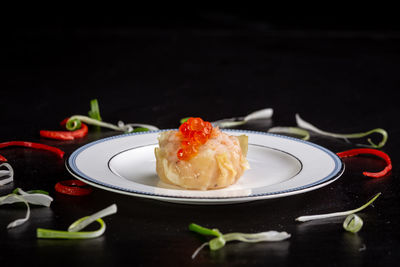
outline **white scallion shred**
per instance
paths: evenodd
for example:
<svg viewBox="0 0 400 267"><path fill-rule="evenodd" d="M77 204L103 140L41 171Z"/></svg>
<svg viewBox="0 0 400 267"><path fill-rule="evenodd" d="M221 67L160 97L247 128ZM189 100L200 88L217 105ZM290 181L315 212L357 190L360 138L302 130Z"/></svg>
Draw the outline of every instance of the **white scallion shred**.
<svg viewBox="0 0 400 267"><path fill-rule="evenodd" d="M384 129L380 128L373 129L369 131L361 133L341 134L337 133L333 133L321 130L316 127L308 122L302 119L299 114L296 114L296 122L298 127L305 129L310 130L319 134L336 138L339 138L343 139L348 142L348 139L357 139L365 137L375 133L381 134L382 136L382 140L377 144L375 144L369 137L367 140L370 145L365 145L363 146L367 146L375 148L380 148L384 146L388 138L388 134L387 133ZM358 144L361 145L363 144Z"/></svg>
<svg viewBox="0 0 400 267"><path fill-rule="evenodd" d="M231 233L223 235L224 238L226 242L237 240L236 241L248 242L252 243L259 242L267 241L271 242L276 241L281 241L289 238L291 235L286 232L268 231L267 232L263 232L250 234L244 233Z"/></svg>
<svg viewBox="0 0 400 267"><path fill-rule="evenodd" d="M199 246L192 255L193 260L197 255L204 247L208 245L211 250L217 250L225 246L225 242L235 241L246 242L250 243L265 242L273 242L282 241L287 239L292 236L286 232L266 231L267 232L253 233L230 233L219 236L212 239L208 242L206 242Z"/></svg>
<svg viewBox="0 0 400 267"><path fill-rule="evenodd" d="M213 127L228 128L234 127L238 126L243 125L253 120L266 119L270 119L273 115L273 109L271 108L266 108L264 109L258 110L251 113L244 117L239 117L223 119L216 121L212 122Z"/></svg>
<svg viewBox="0 0 400 267"><path fill-rule="evenodd" d="M11 204L15 203L22 202L26 205L27 209L27 210L26 214L24 218L18 219L9 223L7 227L8 229L16 227L24 223L29 220L30 216L30 208L29 204L40 205L44 206L49 207L53 199L49 196L45 194L37 193L30 194L23 191L22 189L18 188L18 190L17 190L19 194L13 193L0 197L0 205L7 204Z"/></svg>
<svg viewBox="0 0 400 267"><path fill-rule="evenodd" d="M13 181L14 173L13 169L11 165L7 163L1 163L0 166L0 186L5 185L12 182ZM7 169L1 169L2 167Z"/></svg>
<svg viewBox="0 0 400 267"><path fill-rule="evenodd" d="M339 212L324 214L315 215L303 216L298 217L294 220L301 222L304 222L312 220L323 219L341 216L348 216L348 215L356 213L364 209L374 202L381 194L382 193L378 193L370 200L367 203L360 207L352 210L347 211Z"/></svg>
<svg viewBox="0 0 400 267"><path fill-rule="evenodd" d="M37 238L60 239L86 239L95 238L101 236L105 232L106 226L102 218L109 215L117 213L117 207L114 203L112 205L104 209L89 216L86 216L77 220L70 225L67 231L54 230L50 229L37 228ZM100 224L100 228L94 231L79 231L95 221L96 221Z"/></svg>
<svg viewBox="0 0 400 267"><path fill-rule="evenodd" d="M109 215L115 214L117 212L117 208L116 204L112 204L112 205L89 216L84 220L83 220L78 223L79 220L71 224L68 229L69 232L77 232L84 228L88 225L100 218L103 218Z"/></svg>

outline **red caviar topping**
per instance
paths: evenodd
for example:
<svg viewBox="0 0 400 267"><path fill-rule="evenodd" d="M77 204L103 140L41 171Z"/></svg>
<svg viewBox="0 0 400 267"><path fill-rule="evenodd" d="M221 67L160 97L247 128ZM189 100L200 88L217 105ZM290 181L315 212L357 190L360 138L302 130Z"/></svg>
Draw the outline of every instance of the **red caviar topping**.
<svg viewBox="0 0 400 267"><path fill-rule="evenodd" d="M178 150L177 155L180 160L188 160L195 156L198 152L199 146L205 144L211 136L212 130L212 126L210 122L204 121L200 118L193 118L191 117L184 123L179 127L179 133L182 139L181 144L181 148Z"/></svg>

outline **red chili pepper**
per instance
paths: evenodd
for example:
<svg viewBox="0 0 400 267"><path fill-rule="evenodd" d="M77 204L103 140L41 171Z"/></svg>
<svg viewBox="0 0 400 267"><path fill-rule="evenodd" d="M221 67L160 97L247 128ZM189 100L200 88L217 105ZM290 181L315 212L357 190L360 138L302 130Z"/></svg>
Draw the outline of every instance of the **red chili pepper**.
<svg viewBox="0 0 400 267"><path fill-rule="evenodd" d="M4 157L1 155L0 156L0 162L7 162L8 160Z"/></svg>
<svg viewBox="0 0 400 267"><path fill-rule="evenodd" d="M54 153L60 158L62 159L64 155L64 151L61 150L55 147L50 146L43 144L30 142L22 141L8 141L10 142L6 142L0 143L0 149L3 148L13 146L29 147L30 148L45 150L50 151ZM6 158L5 158L0 155L0 161L4 160L7 161Z"/></svg>
<svg viewBox="0 0 400 267"><path fill-rule="evenodd" d="M60 124L63 128L65 126L70 118L68 117L66 118L60 122Z"/></svg>
<svg viewBox="0 0 400 267"><path fill-rule="evenodd" d="M88 126L83 123L81 123L81 128L73 131L55 131L41 130L40 132L40 136L43 137L51 139L64 140L73 140L77 138L81 138L87 135L88 133Z"/></svg>
<svg viewBox="0 0 400 267"><path fill-rule="evenodd" d="M381 158L385 161L387 165L386 166L382 171L378 172L363 172L363 176L364 175L369 177L378 178L385 176L392 168L391 160L389 156L385 153L379 150L368 148L361 148L359 149L354 149L342 152L337 153L338 156L342 158L356 156L356 155L365 154L371 154L377 156Z"/></svg>
<svg viewBox="0 0 400 267"><path fill-rule="evenodd" d="M70 195L77 196L81 196L90 194L92 191L92 189L84 186L88 186L87 184L79 180L75 179L71 180L69 180L58 182L55 186L55 190L60 193Z"/></svg>

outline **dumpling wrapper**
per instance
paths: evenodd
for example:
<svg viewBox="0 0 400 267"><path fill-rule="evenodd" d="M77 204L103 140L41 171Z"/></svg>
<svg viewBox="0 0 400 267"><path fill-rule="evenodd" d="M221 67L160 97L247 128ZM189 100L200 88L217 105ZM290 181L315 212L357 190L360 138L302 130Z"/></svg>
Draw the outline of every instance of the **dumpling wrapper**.
<svg viewBox="0 0 400 267"><path fill-rule="evenodd" d="M158 175L163 182L179 186L186 189L199 190L217 189L226 187L235 183L242 175L245 170L249 169L249 165L246 158L248 145L248 137L244 135L238 136L231 136L221 131L217 128L214 128L210 139L200 147L197 155L187 161L179 160L177 156L177 152L180 147L180 138L176 135L177 131L170 131L162 132L159 137L159 147L155 148L156 166L156 170Z"/></svg>

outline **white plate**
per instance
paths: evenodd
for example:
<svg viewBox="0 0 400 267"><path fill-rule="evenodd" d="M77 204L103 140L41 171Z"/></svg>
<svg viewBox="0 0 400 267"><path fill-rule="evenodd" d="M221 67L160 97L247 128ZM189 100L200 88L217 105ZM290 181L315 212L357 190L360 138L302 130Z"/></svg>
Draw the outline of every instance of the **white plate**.
<svg viewBox="0 0 400 267"><path fill-rule="evenodd" d="M249 138L248 159L251 169L245 172L236 184L223 189L203 191L197 190L187 190L160 182L155 170L155 162L154 149L157 145L157 137L161 131L144 132L110 137L87 144L73 152L66 163L68 170L77 178L96 187L123 194L172 202L194 204L226 204L280 197L302 193L322 187L336 180L343 172L344 166L338 156L325 148L315 144L294 138L254 131L230 130L226 132L232 135L246 134Z"/></svg>

